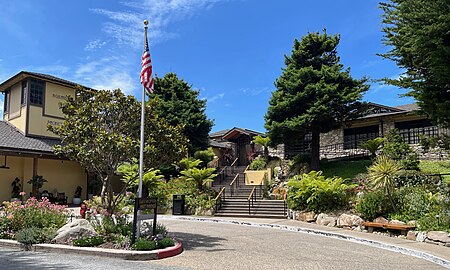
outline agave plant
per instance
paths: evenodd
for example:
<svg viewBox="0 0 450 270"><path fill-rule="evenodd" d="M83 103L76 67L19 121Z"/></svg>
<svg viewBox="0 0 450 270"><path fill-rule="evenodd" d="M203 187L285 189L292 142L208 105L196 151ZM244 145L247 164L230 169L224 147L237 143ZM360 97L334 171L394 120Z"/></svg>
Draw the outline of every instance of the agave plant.
<svg viewBox="0 0 450 270"><path fill-rule="evenodd" d="M389 198L392 204L394 210L396 210L395 204L394 204L392 196L395 188L395 176L402 170L402 166L397 161L393 160L386 156L382 155L377 157L373 165L370 166L368 170L370 182L374 189L381 189L385 191Z"/></svg>
<svg viewBox="0 0 450 270"><path fill-rule="evenodd" d="M187 181L193 182L196 186L198 190L202 191L208 183L213 182L214 177L218 176L216 175L218 174L214 174L215 168L208 168L200 169L196 168L192 168L190 169L181 171L180 173L182 174L184 179Z"/></svg>
<svg viewBox="0 0 450 270"><path fill-rule="evenodd" d="M373 139L372 139L365 142L361 144L361 148L368 150L371 154L371 158L375 158L376 157L376 153L379 149L383 143L385 139L380 137L378 137Z"/></svg>

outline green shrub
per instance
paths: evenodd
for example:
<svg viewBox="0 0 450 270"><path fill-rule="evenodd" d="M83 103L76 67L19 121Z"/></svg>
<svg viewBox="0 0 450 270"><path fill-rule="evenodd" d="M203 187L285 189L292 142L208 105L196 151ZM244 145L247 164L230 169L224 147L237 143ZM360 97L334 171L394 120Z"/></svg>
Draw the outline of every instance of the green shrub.
<svg viewBox="0 0 450 270"><path fill-rule="evenodd" d="M342 208L348 206L349 199L352 194L352 189L356 187L356 185L348 185L344 183L343 179L338 177L328 178L324 177L321 172L311 171L310 173L297 176L294 176L287 184L289 188L288 190L287 199L288 206L292 209L297 210L324 211Z"/></svg>
<svg viewBox="0 0 450 270"><path fill-rule="evenodd" d="M162 248L170 247L175 245L175 241L173 239L169 238L165 237L167 238L163 238L162 240L158 241L157 245L159 249L164 249Z"/></svg>
<svg viewBox="0 0 450 270"><path fill-rule="evenodd" d="M139 239L132 245L132 249L135 250L144 251L148 251L152 250L157 249L157 243L151 240Z"/></svg>
<svg viewBox="0 0 450 270"><path fill-rule="evenodd" d="M385 215L393 212L392 204L390 202L386 194L381 190L378 191L370 192L363 195L359 202L356 205L356 211L361 214L364 219L368 220L372 220L377 217Z"/></svg>
<svg viewBox="0 0 450 270"><path fill-rule="evenodd" d="M5 202L4 210L8 215L8 226L13 232L17 232L23 229L35 227L38 228L61 228L66 222L67 217L65 211L65 207L63 206L52 204L46 199L39 201L32 197L26 201L22 206L20 202Z"/></svg>
<svg viewBox="0 0 450 270"><path fill-rule="evenodd" d="M73 240L73 242L72 242L74 246L85 247L93 247L98 246L106 242L102 236L91 236L89 237L85 237Z"/></svg>
<svg viewBox="0 0 450 270"><path fill-rule="evenodd" d="M250 165L250 170L264 170L266 167L266 160L262 157L256 157L258 158L254 159Z"/></svg>
<svg viewBox="0 0 450 270"><path fill-rule="evenodd" d="M23 244L29 245L34 244L45 243L49 243L56 235L56 229L50 228L40 228L32 227L30 228L26 228L19 231L15 234L15 237L17 241Z"/></svg>
<svg viewBox="0 0 450 270"><path fill-rule="evenodd" d="M387 156L392 159L401 162L402 167L407 170L419 170L419 159L418 155L403 139L400 135L397 129L392 129L387 136L380 154Z"/></svg>
<svg viewBox="0 0 450 270"><path fill-rule="evenodd" d="M215 155L212 149L213 148L209 148L205 150L200 150L195 152L194 154L194 158L202 161L201 165L203 165L203 167L206 167L209 162L213 160Z"/></svg>

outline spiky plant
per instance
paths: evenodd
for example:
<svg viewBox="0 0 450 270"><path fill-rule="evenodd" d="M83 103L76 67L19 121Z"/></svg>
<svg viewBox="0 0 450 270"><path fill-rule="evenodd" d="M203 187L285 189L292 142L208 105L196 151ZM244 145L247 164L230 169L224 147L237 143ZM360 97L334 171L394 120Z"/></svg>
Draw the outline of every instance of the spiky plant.
<svg viewBox="0 0 450 270"><path fill-rule="evenodd" d="M370 182L374 189L380 189L385 191L388 196L391 203L395 212L396 209L392 195L394 191L395 187L395 176L402 170L402 166L397 161L393 160L386 156L382 155L376 158L374 163L368 168Z"/></svg>

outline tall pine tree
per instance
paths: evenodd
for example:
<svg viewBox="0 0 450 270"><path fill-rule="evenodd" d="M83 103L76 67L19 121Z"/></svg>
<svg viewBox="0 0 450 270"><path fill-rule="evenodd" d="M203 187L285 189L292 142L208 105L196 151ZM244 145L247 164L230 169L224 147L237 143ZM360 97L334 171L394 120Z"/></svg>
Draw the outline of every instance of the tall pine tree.
<svg viewBox="0 0 450 270"><path fill-rule="evenodd" d="M184 134L188 139L188 149L191 156L198 150L203 150L209 147L209 133L213 125L213 121L207 118L205 111L206 107L206 100L198 99L199 91L195 90L186 82L173 73L168 73L162 78L155 78L155 92L151 95L156 101L156 110L157 114L165 119L169 123L175 126L180 125L184 127Z"/></svg>
<svg viewBox="0 0 450 270"><path fill-rule="evenodd" d="M344 69L336 50L340 39L340 35L328 35L325 30L323 34L317 33L309 33L300 40L295 39L291 56L285 56L285 67L282 74L275 82L276 89L272 94L267 112L265 116L266 122L265 126L268 131L272 144L285 143L299 138L308 132L312 132L312 139L311 168L315 170L319 168L320 133L330 131L343 122L359 115L362 107L361 99L363 93L367 90L366 79L357 80L352 78L349 69Z"/></svg>
<svg viewBox="0 0 450 270"><path fill-rule="evenodd" d="M385 35L384 43L390 47L390 51L380 56L394 61L400 67L406 71L398 80L386 79L387 83L410 89L409 95L416 99L423 111L436 123L450 128L450 0L391 0L379 5L384 12L383 17L384 26L383 31Z"/></svg>

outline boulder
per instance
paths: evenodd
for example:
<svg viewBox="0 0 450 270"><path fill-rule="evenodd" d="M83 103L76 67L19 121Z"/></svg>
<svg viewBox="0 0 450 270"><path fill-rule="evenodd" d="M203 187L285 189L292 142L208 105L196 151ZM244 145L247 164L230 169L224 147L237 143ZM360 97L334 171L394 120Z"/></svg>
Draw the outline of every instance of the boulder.
<svg viewBox="0 0 450 270"><path fill-rule="evenodd" d="M52 242L59 244L67 244L70 240L88 236L93 236L97 235L97 234L91 224L87 220L83 219L77 219L72 222L65 225L58 230L56 235Z"/></svg>
<svg viewBox="0 0 450 270"><path fill-rule="evenodd" d="M397 225L406 225L406 223L398 220L392 220L388 222L390 223L388 224Z"/></svg>
<svg viewBox="0 0 450 270"><path fill-rule="evenodd" d="M431 231L427 233L426 242L428 242L446 246L449 246L450 248L450 234L446 232L442 231Z"/></svg>
<svg viewBox="0 0 450 270"><path fill-rule="evenodd" d="M307 222L314 222L316 220L316 216L315 212L301 212L297 214L297 220Z"/></svg>
<svg viewBox="0 0 450 270"><path fill-rule="evenodd" d="M410 220L412 221L408 221L407 224L408 226L412 226L417 227L417 221L415 220Z"/></svg>
<svg viewBox="0 0 450 270"><path fill-rule="evenodd" d="M414 241L416 241L417 232L415 231L408 231L407 236L406 234L406 239Z"/></svg>
<svg viewBox="0 0 450 270"><path fill-rule="evenodd" d="M376 218L372 221L374 222L384 224L388 224L389 222L388 220L383 217L382 218L381 216Z"/></svg>
<svg viewBox="0 0 450 270"><path fill-rule="evenodd" d="M363 224L364 220L358 216L356 215L342 214L337 220L337 226L340 227L353 227L360 226Z"/></svg>
<svg viewBox="0 0 450 270"><path fill-rule="evenodd" d="M336 226L337 218L335 217L330 216L324 213L322 213L318 215L316 221L317 224L325 226L332 227Z"/></svg>

